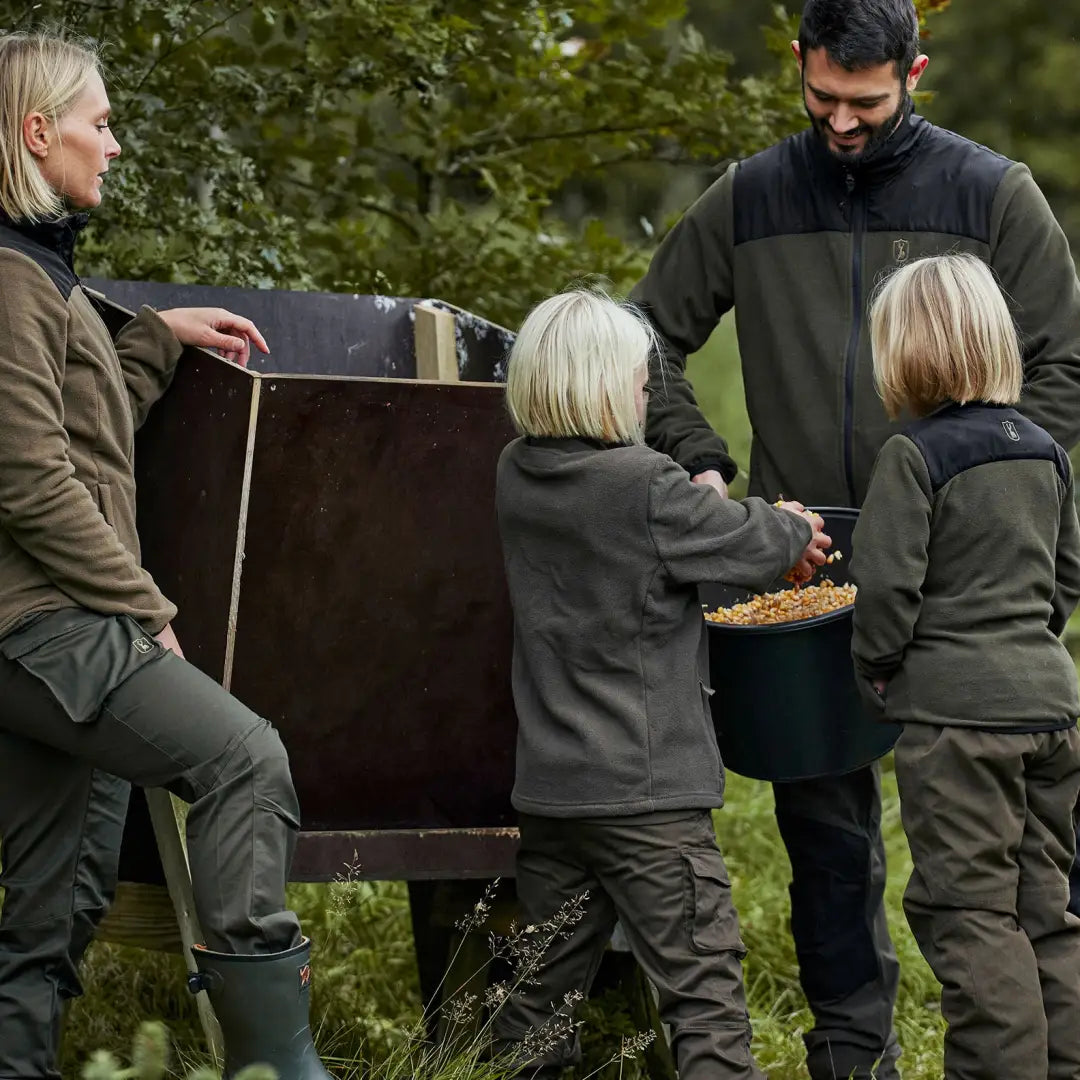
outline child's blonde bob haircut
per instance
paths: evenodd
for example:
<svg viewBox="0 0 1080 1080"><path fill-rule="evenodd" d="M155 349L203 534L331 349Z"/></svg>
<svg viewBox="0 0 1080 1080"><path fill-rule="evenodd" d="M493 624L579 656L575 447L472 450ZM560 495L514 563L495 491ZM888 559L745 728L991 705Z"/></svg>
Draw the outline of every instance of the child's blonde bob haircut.
<svg viewBox="0 0 1080 1080"><path fill-rule="evenodd" d="M895 419L904 407L922 417L949 400L962 404L974 401L1007 405L1017 404L1021 393L1023 370L1018 335L1005 299L989 267L974 255L952 254L919 259L893 273L880 287L869 309L875 381L889 417Z"/></svg>
<svg viewBox="0 0 1080 1080"><path fill-rule="evenodd" d="M629 304L617 301L597 290L575 289L555 295L537 305L527 317L518 334L509 358L507 405L517 432L532 437L589 438L610 443L642 443L644 434L636 410L635 381L647 367L656 343L655 334L645 317Z"/></svg>
<svg viewBox="0 0 1080 1080"><path fill-rule="evenodd" d="M23 122L30 113L40 112L55 125L78 102L92 75L101 71L99 55L90 44L47 33L19 33L0 34L0 211L13 221L36 221L60 217L64 212L63 200L46 181L23 139Z"/></svg>

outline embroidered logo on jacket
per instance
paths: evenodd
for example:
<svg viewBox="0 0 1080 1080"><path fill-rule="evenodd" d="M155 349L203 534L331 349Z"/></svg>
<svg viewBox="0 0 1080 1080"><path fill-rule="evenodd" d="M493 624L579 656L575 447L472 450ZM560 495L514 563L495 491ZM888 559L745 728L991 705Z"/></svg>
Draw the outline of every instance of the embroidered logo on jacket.
<svg viewBox="0 0 1080 1080"><path fill-rule="evenodd" d="M893 244L893 250L894 258L897 263L903 263L908 259L910 250L909 241L906 239L896 239Z"/></svg>
<svg viewBox="0 0 1080 1080"><path fill-rule="evenodd" d="M147 637L139 637L132 642L133 647L140 653L145 655L153 651L153 644Z"/></svg>
<svg viewBox="0 0 1080 1080"><path fill-rule="evenodd" d="M1021 441L1019 435L1013 422L1009 420L1002 421L1002 426L1008 438L1015 442Z"/></svg>

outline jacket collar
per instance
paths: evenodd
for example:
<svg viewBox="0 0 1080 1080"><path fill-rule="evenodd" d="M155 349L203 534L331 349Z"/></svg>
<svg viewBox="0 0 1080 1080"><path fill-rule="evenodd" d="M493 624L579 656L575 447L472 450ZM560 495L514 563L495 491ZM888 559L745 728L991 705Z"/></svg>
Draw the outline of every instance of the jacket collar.
<svg viewBox="0 0 1080 1080"><path fill-rule="evenodd" d="M623 443L613 442L607 442L587 437L547 437L525 436L525 444L533 448L556 450L568 452L579 452L587 450L605 450L627 445Z"/></svg>
<svg viewBox="0 0 1080 1080"><path fill-rule="evenodd" d="M899 172L908 164L932 129L932 125L913 111L910 104L894 132L879 146L858 161L849 164L843 162L830 152L817 132L811 128L808 133L814 147L814 154L824 169L842 183L850 175L861 186L883 183Z"/></svg>
<svg viewBox="0 0 1080 1080"><path fill-rule="evenodd" d="M14 221L0 211L0 225L17 233L48 251L58 255L66 267L74 272L73 259L76 240L89 221L89 213L82 212L55 219L36 222L22 220Z"/></svg>

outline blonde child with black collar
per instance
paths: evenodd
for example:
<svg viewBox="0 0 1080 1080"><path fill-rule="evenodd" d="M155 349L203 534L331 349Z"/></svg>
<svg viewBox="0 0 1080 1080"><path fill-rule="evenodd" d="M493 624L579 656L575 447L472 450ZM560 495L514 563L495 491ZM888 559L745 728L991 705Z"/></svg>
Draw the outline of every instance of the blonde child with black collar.
<svg viewBox="0 0 1080 1080"><path fill-rule="evenodd" d="M1077 670L1059 637L1080 595L1080 537L1069 458L1049 434L1020 413L1022 374L1020 347L1008 306L988 267L974 256L949 255L915 261L888 278L870 310L875 373L889 415L905 410L918 418L882 446L853 539L853 574L858 585L852 651L861 683L886 717L904 725L894 756L902 813L914 864L903 905L917 942L941 983L948 1080L1080 1078L1080 921L1066 911L1075 844L1074 813L1080 789Z"/></svg>

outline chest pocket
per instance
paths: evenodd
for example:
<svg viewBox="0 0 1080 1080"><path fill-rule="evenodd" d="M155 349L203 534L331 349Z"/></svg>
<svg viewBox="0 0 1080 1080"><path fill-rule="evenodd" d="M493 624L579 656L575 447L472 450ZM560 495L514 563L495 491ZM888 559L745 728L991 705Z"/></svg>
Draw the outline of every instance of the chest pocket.
<svg viewBox="0 0 1080 1080"><path fill-rule="evenodd" d="M55 699L74 723L88 723L96 720L107 697L137 670L165 654L166 650L129 616L106 616L76 607L33 617L0 639L0 655L19 664L30 674L45 684Z"/></svg>

